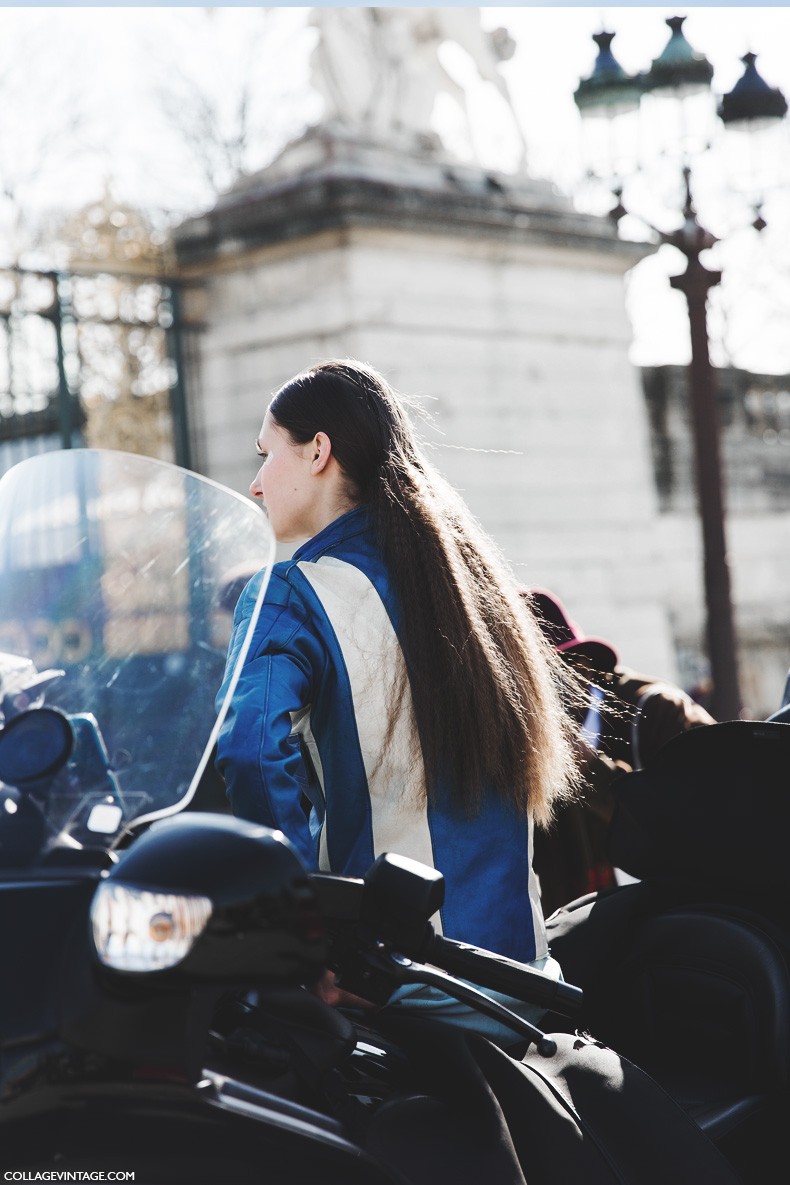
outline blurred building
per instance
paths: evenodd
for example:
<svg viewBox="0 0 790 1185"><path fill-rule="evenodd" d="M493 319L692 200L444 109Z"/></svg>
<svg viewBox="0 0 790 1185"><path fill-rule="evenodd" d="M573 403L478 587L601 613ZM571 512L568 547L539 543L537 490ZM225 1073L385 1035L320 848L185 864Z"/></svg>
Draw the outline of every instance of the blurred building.
<svg viewBox="0 0 790 1185"><path fill-rule="evenodd" d="M761 375L731 368L717 370L717 379L731 571L740 655L742 692L747 712L761 718L778 708L790 661L790 608L787 595L790 584L790 375ZM702 555L694 479L694 458L687 373L684 367L670 366L643 369L642 379L650 427L653 473L660 506L659 528L667 585L667 603L682 683L689 688L705 681L705 663L701 661L699 641L703 625Z"/></svg>

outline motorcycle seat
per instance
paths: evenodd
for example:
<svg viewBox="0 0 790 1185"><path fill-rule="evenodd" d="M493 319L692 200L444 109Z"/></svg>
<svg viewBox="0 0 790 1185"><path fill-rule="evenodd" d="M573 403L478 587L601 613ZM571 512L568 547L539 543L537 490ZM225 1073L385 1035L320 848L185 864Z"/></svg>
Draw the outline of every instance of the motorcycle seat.
<svg viewBox="0 0 790 1185"><path fill-rule="evenodd" d="M585 993L586 1021L594 1032L649 1072L735 1164L748 1166L747 1180L765 1184L773 1180L790 1102L790 934L769 919L737 907L707 903L670 908L642 920L632 932L626 949Z"/></svg>

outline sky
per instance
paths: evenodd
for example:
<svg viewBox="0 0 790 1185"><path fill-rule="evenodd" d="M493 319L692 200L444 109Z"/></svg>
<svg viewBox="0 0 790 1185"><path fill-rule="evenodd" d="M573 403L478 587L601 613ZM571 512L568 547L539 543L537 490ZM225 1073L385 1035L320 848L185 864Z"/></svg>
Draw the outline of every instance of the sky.
<svg viewBox="0 0 790 1185"><path fill-rule="evenodd" d="M307 63L313 35L305 26L306 8L284 5L266 11L253 6L221 6L209 10L188 6L51 6L0 6L0 183L13 174L25 208L74 207L97 198L108 183L122 200L176 212L203 209L213 199L184 137L163 115L163 104L194 110L198 95L209 95L230 124L241 78L251 79L250 138L244 164L251 169L263 165L283 140L320 115L320 101L310 88ZM666 16L687 13L685 30L694 47L705 52L715 67L713 89L718 95L731 88L741 72L740 56L753 49L765 79L790 96L790 9L783 6L608 7L559 5L482 8L485 26L506 25L516 40L516 54L502 67L528 146L529 171L549 178L585 208L603 212L609 203L606 189L583 183L586 144L572 95L580 77L590 73L596 51L590 36L604 26L617 33L612 47L625 70L646 69L667 41ZM790 131L787 127L757 162L770 184L763 209L769 225L760 237L752 229L742 152L721 146L694 158L695 189L705 222L722 240L707 262L724 270L725 282L712 301L711 319L714 359L769 372L790 373ZM665 247L630 273L627 298L635 336L633 359L638 364L687 361L688 336L682 295L670 289L666 276L683 265L675 249ZM649 162L643 147L623 154L629 171L638 153L649 168L627 190L629 208L668 231L678 219L678 160L664 155ZM473 80L463 53L449 50L445 65L474 89L475 149L489 167L510 168L514 149L497 95ZM469 151L451 109L437 110L440 125L459 151ZM631 237L645 237L645 225L632 217L621 228Z"/></svg>

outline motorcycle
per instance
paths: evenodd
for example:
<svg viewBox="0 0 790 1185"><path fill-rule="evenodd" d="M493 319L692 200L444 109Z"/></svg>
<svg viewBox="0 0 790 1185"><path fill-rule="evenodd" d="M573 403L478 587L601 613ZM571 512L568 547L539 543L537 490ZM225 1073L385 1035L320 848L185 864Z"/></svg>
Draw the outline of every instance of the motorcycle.
<svg viewBox="0 0 790 1185"><path fill-rule="evenodd" d="M14 467L0 482L0 932L4 963L0 1001L0 1146L7 1179L130 1179L152 1185L188 1182L342 1182L346 1185L416 1185L437 1179L517 1185L612 1184L736 1185L738 1176L710 1139L646 1072L574 1024L584 999L578 987L437 934L430 920L442 904L442 874L389 852L360 880L307 872L281 833L199 807L214 743L234 688L216 706L239 582L256 571L257 601L233 668L240 670L272 565L274 544L260 508L200 476L149 458L89 449L35 457ZM389 1001L405 982L435 986L510 1027L521 1048L507 1053L477 1035L401 1014ZM326 968L373 1008L329 1008L311 988ZM556 1025L550 1032L525 1022L485 989L540 1005Z"/></svg>
<svg viewBox="0 0 790 1185"><path fill-rule="evenodd" d="M580 1022L649 1072L693 1116L749 1185L775 1185L784 1180L784 1129L790 1113L790 925L786 908L790 883L786 853L790 811L786 780L790 761L790 731L786 705L766 721L728 721L694 729L672 739L640 770L620 776L611 785L617 803L608 836L610 858L632 881L581 897L556 910L546 921L550 944L564 971L584 991Z"/></svg>

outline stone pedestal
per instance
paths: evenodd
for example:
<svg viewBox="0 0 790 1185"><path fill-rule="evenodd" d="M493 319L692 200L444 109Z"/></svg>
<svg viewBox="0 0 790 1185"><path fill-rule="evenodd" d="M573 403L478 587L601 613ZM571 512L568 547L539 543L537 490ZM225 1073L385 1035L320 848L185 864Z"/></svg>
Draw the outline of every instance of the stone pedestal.
<svg viewBox="0 0 790 1185"><path fill-rule="evenodd" d="M667 613L647 418L636 371L626 359L631 335L624 308L623 274L643 255L643 248L619 241L607 220L579 214L547 184L443 162L433 151L411 156L328 131L312 130L268 168L227 194L212 211L179 227L175 240L183 274L201 281L187 310L205 326L191 392L197 468L233 488L245 490L257 467L253 446L271 391L303 367L329 357L361 358L383 372L397 389L416 398L431 418L421 429L439 466L499 545L521 581L556 591L586 631L610 638L626 663L669 678L677 675Z"/></svg>

